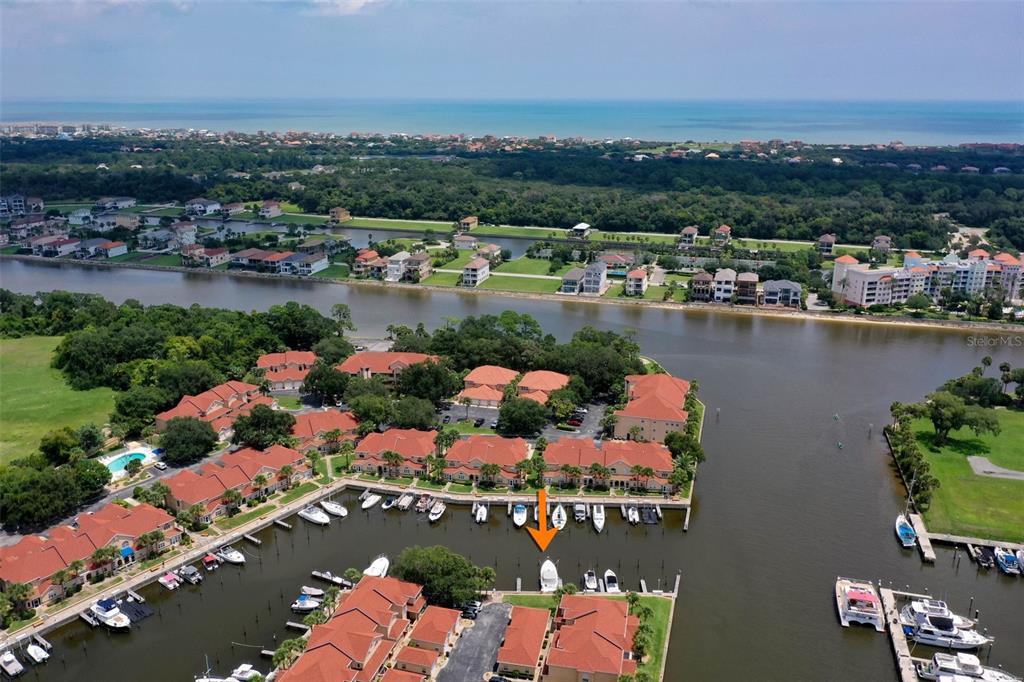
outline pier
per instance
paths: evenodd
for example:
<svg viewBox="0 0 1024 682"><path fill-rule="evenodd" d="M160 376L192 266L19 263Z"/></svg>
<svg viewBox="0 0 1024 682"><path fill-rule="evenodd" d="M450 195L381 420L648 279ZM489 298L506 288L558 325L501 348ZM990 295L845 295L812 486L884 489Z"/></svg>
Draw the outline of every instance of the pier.
<svg viewBox="0 0 1024 682"><path fill-rule="evenodd" d="M932 547L928 532L920 515L912 513L908 515L915 532L918 546L921 554L924 561L934 563L936 559L935 553Z"/></svg>
<svg viewBox="0 0 1024 682"><path fill-rule="evenodd" d="M916 682L918 678L915 665L919 662L928 662L923 659L916 659L912 657L909 645L899 620L898 597L903 597L923 599L930 599L930 596L895 591L888 588L879 588L886 623L897 666L897 669L901 682Z"/></svg>
<svg viewBox="0 0 1024 682"><path fill-rule="evenodd" d="M288 621L284 624L286 628L300 631L304 633L308 632L310 629L310 627L300 622Z"/></svg>
<svg viewBox="0 0 1024 682"><path fill-rule="evenodd" d="M250 534L245 534L247 535L243 535L243 538L254 545L259 546L262 544L262 541Z"/></svg>
<svg viewBox="0 0 1024 682"><path fill-rule="evenodd" d="M290 530L292 529L292 526L288 523L280 519L275 519L274 524L285 529Z"/></svg>

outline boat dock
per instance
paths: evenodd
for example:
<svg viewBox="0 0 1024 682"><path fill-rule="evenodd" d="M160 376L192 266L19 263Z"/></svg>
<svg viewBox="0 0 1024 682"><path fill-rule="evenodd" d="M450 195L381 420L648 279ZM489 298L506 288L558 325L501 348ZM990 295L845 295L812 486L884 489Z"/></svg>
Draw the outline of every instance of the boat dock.
<svg viewBox="0 0 1024 682"><path fill-rule="evenodd" d="M135 601L139 603L145 603L146 600L139 594L131 589L127 589L126 592L127 596L131 598Z"/></svg>
<svg viewBox="0 0 1024 682"><path fill-rule="evenodd" d="M47 651L51 651L53 648L51 643L50 643L39 634L38 633L33 635L31 639L42 648Z"/></svg>
<svg viewBox="0 0 1024 682"><path fill-rule="evenodd" d="M899 620L898 597L930 600L931 596L897 591L887 588L879 588L885 619L901 682L917 682L916 664L920 662L927 664L926 660L912 657L909 645Z"/></svg>
<svg viewBox="0 0 1024 682"><path fill-rule="evenodd" d="M286 628L300 631L304 633L308 632L310 629L310 627L300 622L289 621L284 624Z"/></svg>
<svg viewBox="0 0 1024 682"><path fill-rule="evenodd" d="M259 546L263 543L261 540L250 534L245 534L247 535L243 535L243 538L254 545Z"/></svg>
<svg viewBox="0 0 1024 682"><path fill-rule="evenodd" d="M293 529L291 525L281 519L275 519L274 524L285 529L289 530Z"/></svg>
<svg viewBox="0 0 1024 682"><path fill-rule="evenodd" d="M909 520L915 531L917 543L921 554L924 561L934 563L936 559L935 553L931 545L929 534L923 520L919 514L912 513L908 515Z"/></svg>
<svg viewBox="0 0 1024 682"><path fill-rule="evenodd" d="M84 621L91 627L96 627L99 625L99 621L87 610L79 611L79 617Z"/></svg>

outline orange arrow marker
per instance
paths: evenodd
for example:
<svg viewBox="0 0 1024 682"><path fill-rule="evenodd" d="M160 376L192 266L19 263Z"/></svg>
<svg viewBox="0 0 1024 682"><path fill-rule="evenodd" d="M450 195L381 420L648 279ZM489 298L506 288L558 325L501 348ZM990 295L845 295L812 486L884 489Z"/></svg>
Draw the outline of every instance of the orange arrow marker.
<svg viewBox="0 0 1024 682"><path fill-rule="evenodd" d="M541 552L545 551L559 529L554 527L548 528L547 523L546 496L546 491L542 489L537 491L537 500L539 516L539 528L526 527Z"/></svg>

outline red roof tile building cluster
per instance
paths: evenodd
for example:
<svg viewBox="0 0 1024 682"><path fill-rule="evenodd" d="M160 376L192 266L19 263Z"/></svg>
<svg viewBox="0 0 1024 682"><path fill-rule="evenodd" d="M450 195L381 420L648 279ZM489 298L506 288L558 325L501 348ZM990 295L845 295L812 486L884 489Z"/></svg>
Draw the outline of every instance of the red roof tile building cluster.
<svg viewBox="0 0 1024 682"><path fill-rule="evenodd" d="M550 614L547 609L518 606L512 606L509 623L505 633L504 640L497 655L498 674L519 674L533 676L540 665L544 641L551 621Z"/></svg>
<svg viewBox="0 0 1024 682"><path fill-rule="evenodd" d="M420 353L406 352L395 352L365 351L350 356L337 366L338 371L368 379L377 376L392 380L411 365L427 361L437 361L438 357Z"/></svg>
<svg viewBox="0 0 1024 682"><path fill-rule="evenodd" d="M551 393L568 385L570 379L567 375L547 370L536 370L524 374L517 385L518 397L533 400L541 404L546 404Z"/></svg>
<svg viewBox="0 0 1024 682"><path fill-rule="evenodd" d="M661 443L620 440L606 440L598 447L591 439L571 438L561 438L548 445L544 452L547 471L544 476L545 482L554 484L569 482L561 467L572 466L582 469L582 483L589 486L592 480L589 468L596 463L610 470L610 478L605 482L612 487L644 487L650 490L670 491L671 487L668 480L673 468L673 459L670 451ZM649 468L654 472L653 476L640 478L631 473L634 466Z"/></svg>
<svg viewBox="0 0 1024 682"><path fill-rule="evenodd" d="M685 409L686 397L690 389L690 382L665 374L650 374L648 375L629 375L625 377L628 401L624 408L615 412L617 419L614 431L615 437L620 439L637 438L649 441L663 442L666 434L675 431L683 432L689 414Z"/></svg>
<svg viewBox="0 0 1024 682"><path fill-rule="evenodd" d="M456 397L456 401L460 402L464 399L468 400L471 405L489 407L497 407L503 399L505 388L519 376L518 372L503 367L491 365L485 365L476 368L469 372L464 379L464 388Z"/></svg>
<svg viewBox="0 0 1024 682"><path fill-rule="evenodd" d="M356 439L355 435L359 422L351 412L334 409L304 413L295 416L295 423L291 434L299 440L297 449L303 452L315 449L321 452L327 452L335 444L326 436L333 431L338 431L342 434L338 443Z"/></svg>
<svg viewBox="0 0 1024 682"><path fill-rule="evenodd" d="M476 481L481 479L481 468L486 464L494 464L501 468L494 482L504 485L515 485L519 483L522 474L515 469L517 463L531 456L531 447L523 438L509 438L485 435L472 435L459 440L448 449L444 456L446 464L443 475L447 481Z"/></svg>
<svg viewBox="0 0 1024 682"><path fill-rule="evenodd" d="M314 352L306 351L284 351L286 352L265 354L258 359L257 368L264 370L264 375L273 390L299 390L306 376L316 361L317 357Z"/></svg>
<svg viewBox="0 0 1024 682"><path fill-rule="evenodd" d="M629 614L627 602L599 597L576 595L564 595L554 617L555 629L546 661L545 682L577 681L580 673L589 673L590 680L615 682L622 675L631 675L636 672L637 662L632 653L632 643L640 621L637 617Z"/></svg>
<svg viewBox="0 0 1024 682"><path fill-rule="evenodd" d="M247 414L257 405L275 406L275 402L272 398L260 395L258 386L238 381L229 381L194 396L185 395L175 407L156 415L155 424L158 430L164 429L170 420L177 417L189 417L208 422L223 440L230 436L234 420L239 416Z"/></svg>
<svg viewBox="0 0 1024 682"><path fill-rule="evenodd" d="M427 472L427 458L434 454L436 450L435 441L437 430L423 431L411 429L390 429L382 433L374 432L369 434L355 446L356 459L351 462L353 471L379 474L384 472L390 465L382 456L384 452L391 451L395 452L405 458L399 472L405 476L417 476Z"/></svg>

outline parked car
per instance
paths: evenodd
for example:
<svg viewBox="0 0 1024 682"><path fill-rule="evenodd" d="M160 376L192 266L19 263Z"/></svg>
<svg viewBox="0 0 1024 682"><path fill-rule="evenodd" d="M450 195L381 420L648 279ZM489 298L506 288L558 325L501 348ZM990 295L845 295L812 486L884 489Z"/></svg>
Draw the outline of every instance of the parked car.
<svg viewBox="0 0 1024 682"><path fill-rule="evenodd" d="M169 467L168 466L165 462L161 461L157 461L154 466L158 469L162 471L167 469Z"/></svg>
<svg viewBox="0 0 1024 682"><path fill-rule="evenodd" d="M572 417L567 420L568 424L575 427L578 427L582 425L582 420L576 417Z"/></svg>
<svg viewBox="0 0 1024 682"><path fill-rule="evenodd" d="M484 424L485 420L484 418L477 418L474 422L474 427L478 428L480 427Z"/></svg>
<svg viewBox="0 0 1024 682"><path fill-rule="evenodd" d="M445 424L449 424L451 421L451 415L446 414L442 419L442 423Z"/></svg>
<svg viewBox="0 0 1024 682"><path fill-rule="evenodd" d="M489 428L496 429L499 421L496 418L489 423Z"/></svg>

